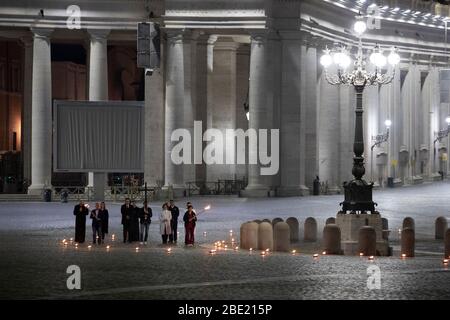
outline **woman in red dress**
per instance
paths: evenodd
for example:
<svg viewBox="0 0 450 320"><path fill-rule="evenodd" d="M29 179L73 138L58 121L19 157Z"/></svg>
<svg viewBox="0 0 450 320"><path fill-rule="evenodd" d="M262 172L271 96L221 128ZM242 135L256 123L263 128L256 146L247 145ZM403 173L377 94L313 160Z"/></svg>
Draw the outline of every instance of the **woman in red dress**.
<svg viewBox="0 0 450 320"><path fill-rule="evenodd" d="M183 219L183 220L185 224L185 244L188 246L193 246L194 244L194 234L197 218L197 217L193 209L192 205L188 205L188 209L185 213Z"/></svg>

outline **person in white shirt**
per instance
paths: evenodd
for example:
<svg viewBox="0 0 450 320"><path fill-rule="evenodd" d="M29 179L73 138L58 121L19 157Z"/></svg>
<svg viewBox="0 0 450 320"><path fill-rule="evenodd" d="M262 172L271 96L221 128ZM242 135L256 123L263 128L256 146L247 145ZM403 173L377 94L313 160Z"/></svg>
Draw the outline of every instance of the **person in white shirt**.
<svg viewBox="0 0 450 320"><path fill-rule="evenodd" d="M171 226L171 222L172 216L171 212L168 208L168 207L167 203L164 203L162 207L162 211L160 215L160 231L162 238L162 242L163 244L167 244L168 236L172 233Z"/></svg>

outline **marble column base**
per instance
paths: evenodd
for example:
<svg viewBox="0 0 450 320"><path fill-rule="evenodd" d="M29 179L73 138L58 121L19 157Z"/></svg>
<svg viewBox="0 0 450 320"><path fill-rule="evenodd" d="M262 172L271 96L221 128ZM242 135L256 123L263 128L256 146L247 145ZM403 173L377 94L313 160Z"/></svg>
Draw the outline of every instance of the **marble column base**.
<svg viewBox="0 0 450 320"><path fill-rule="evenodd" d="M178 185L174 185L176 186L166 186L162 187L162 196L161 194L162 199L160 200L170 200L178 198L181 198L186 196L186 189L184 186Z"/></svg>
<svg viewBox="0 0 450 320"><path fill-rule="evenodd" d="M277 188L277 193L275 194L279 197L290 197L301 196L305 196L310 194L309 190L306 186L302 185L298 186L291 186L281 187Z"/></svg>
<svg viewBox="0 0 450 320"><path fill-rule="evenodd" d="M270 190L268 187L264 186L249 186L244 190L240 191L239 197L249 198L262 198L269 197Z"/></svg>
<svg viewBox="0 0 450 320"><path fill-rule="evenodd" d="M377 255L383 256L387 256L391 254L392 250L390 249L388 240L383 239L382 218L380 214L345 214L337 213L336 222L341 231L341 247L344 251L344 255L359 255L359 245L358 247L359 232L360 228L367 225L374 227L376 234L376 245Z"/></svg>
<svg viewBox="0 0 450 320"><path fill-rule="evenodd" d="M94 186L93 184L94 191L94 195L93 200L96 201L104 201L105 199L105 189L107 181L107 174L105 173L94 173L93 176L93 180Z"/></svg>
<svg viewBox="0 0 450 320"><path fill-rule="evenodd" d="M43 192L44 188L51 188L51 186L39 185L33 184L28 187L28 194L31 195L43 195Z"/></svg>

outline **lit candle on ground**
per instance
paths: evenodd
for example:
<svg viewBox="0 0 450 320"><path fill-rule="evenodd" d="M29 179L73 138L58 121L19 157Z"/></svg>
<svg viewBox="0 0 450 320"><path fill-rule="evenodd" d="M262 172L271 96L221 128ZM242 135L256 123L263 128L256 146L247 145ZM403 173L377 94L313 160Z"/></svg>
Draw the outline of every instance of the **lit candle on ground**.
<svg viewBox="0 0 450 320"><path fill-rule="evenodd" d="M317 253L313 255L313 258L318 258L319 257L319 253L318 255Z"/></svg>
<svg viewBox="0 0 450 320"><path fill-rule="evenodd" d="M168 248L167 251L168 254L170 254L172 250L171 248Z"/></svg>
<svg viewBox="0 0 450 320"><path fill-rule="evenodd" d="M108 246L107 244L106 249L109 250L110 248L109 244Z"/></svg>
<svg viewBox="0 0 450 320"><path fill-rule="evenodd" d="M214 249L213 249L209 251L210 254L214 254L218 251Z"/></svg>
<svg viewBox="0 0 450 320"><path fill-rule="evenodd" d="M75 243L75 248L78 249L78 243Z"/></svg>
<svg viewBox="0 0 450 320"><path fill-rule="evenodd" d="M402 254L401 255L402 260L403 259L406 258L406 254L404 253Z"/></svg>
<svg viewBox="0 0 450 320"><path fill-rule="evenodd" d="M88 245L88 249L91 249L92 246L90 245Z"/></svg>
<svg viewBox="0 0 450 320"><path fill-rule="evenodd" d="M296 250L292 250L291 252L294 256L296 254Z"/></svg>
<svg viewBox="0 0 450 320"><path fill-rule="evenodd" d="M249 251L252 252L253 250L253 248L249 248Z"/></svg>
<svg viewBox="0 0 450 320"><path fill-rule="evenodd" d="M205 211L210 210L211 206L210 208L210 205L207 205L204 209Z"/></svg>
<svg viewBox="0 0 450 320"><path fill-rule="evenodd" d="M326 251L324 251L323 250L322 255L326 255Z"/></svg>
<svg viewBox="0 0 450 320"><path fill-rule="evenodd" d="M66 239L64 239L63 238L62 243L65 243L66 241Z"/></svg>
<svg viewBox="0 0 450 320"><path fill-rule="evenodd" d="M237 245L235 248L235 251L238 251L239 249L239 247Z"/></svg>
<svg viewBox="0 0 450 320"><path fill-rule="evenodd" d="M235 242L235 239L233 238L230 240L233 242Z"/></svg>
<svg viewBox="0 0 450 320"><path fill-rule="evenodd" d="M369 256L368 260L371 261L375 260L374 259L374 256Z"/></svg>
<svg viewBox="0 0 450 320"><path fill-rule="evenodd" d="M73 238L70 238L70 242L73 242Z"/></svg>
<svg viewBox="0 0 450 320"><path fill-rule="evenodd" d="M222 240L222 244L226 243L225 242L225 240Z"/></svg>
<svg viewBox="0 0 450 320"><path fill-rule="evenodd" d="M233 232L233 230L230 230L229 233L232 234Z"/></svg>
<svg viewBox="0 0 450 320"><path fill-rule="evenodd" d="M203 231L203 236L206 236L207 234L206 230L204 233Z"/></svg>
<svg viewBox="0 0 450 320"><path fill-rule="evenodd" d="M265 251L267 252L265 253L270 253L268 252L270 251L268 247Z"/></svg>
<svg viewBox="0 0 450 320"><path fill-rule="evenodd" d="M225 247L226 250L228 247L228 245L223 246Z"/></svg>
<svg viewBox="0 0 450 320"><path fill-rule="evenodd" d="M364 254L365 253L361 252L359 254L360 257L364 256Z"/></svg>
<svg viewBox="0 0 450 320"><path fill-rule="evenodd" d="M139 247L136 247L135 250L138 251L139 249Z"/></svg>
<svg viewBox="0 0 450 320"><path fill-rule="evenodd" d="M402 230L403 229L398 229L398 233L401 234Z"/></svg>
<svg viewBox="0 0 450 320"><path fill-rule="evenodd" d="M443 259L443 263L444 265L448 265L449 261L449 259Z"/></svg>
<svg viewBox="0 0 450 320"><path fill-rule="evenodd" d="M111 237L113 242L115 239L115 234L111 234L113 235Z"/></svg>
<svg viewBox="0 0 450 320"><path fill-rule="evenodd" d="M261 253L261 256L265 256L266 254L266 252L265 251L261 251L260 255Z"/></svg>

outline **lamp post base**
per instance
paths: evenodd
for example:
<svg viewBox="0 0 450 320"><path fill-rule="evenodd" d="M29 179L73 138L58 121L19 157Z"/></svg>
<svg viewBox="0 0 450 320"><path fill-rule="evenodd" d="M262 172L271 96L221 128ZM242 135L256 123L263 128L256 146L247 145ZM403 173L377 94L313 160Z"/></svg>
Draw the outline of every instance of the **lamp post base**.
<svg viewBox="0 0 450 320"><path fill-rule="evenodd" d="M378 214L378 211L375 210L376 203L372 199L372 195L373 183L368 184L365 180L359 179L355 179L349 182L344 182L344 189L345 197L344 201L340 204L342 207L342 213L364 213L369 212L373 214Z"/></svg>

